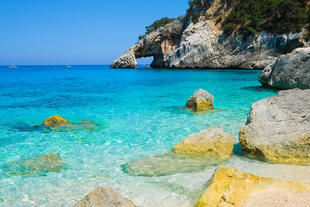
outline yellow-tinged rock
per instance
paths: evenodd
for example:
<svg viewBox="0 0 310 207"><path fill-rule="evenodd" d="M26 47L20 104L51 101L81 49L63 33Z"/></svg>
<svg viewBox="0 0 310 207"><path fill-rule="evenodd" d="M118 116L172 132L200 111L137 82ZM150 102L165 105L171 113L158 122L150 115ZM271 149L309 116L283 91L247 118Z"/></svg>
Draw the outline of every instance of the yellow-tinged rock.
<svg viewBox="0 0 310 207"><path fill-rule="evenodd" d="M204 90L201 89L199 90L193 94L187 102L186 105L186 107L191 109L194 111L201 111L205 110L212 109L214 108L213 104L214 98L210 93Z"/></svg>
<svg viewBox="0 0 310 207"><path fill-rule="evenodd" d="M173 147L173 151L177 153L189 155L197 155L201 156L201 155L213 157L224 160L229 158L232 154L233 150L233 136L229 133L224 132L222 129L207 129L196 134L191 135Z"/></svg>
<svg viewBox="0 0 310 207"><path fill-rule="evenodd" d="M70 121L66 120L60 116L56 115L52 116L44 120L43 124L44 126L53 127L64 125L73 124Z"/></svg>
<svg viewBox="0 0 310 207"><path fill-rule="evenodd" d="M216 172L213 178L210 186L206 189L196 207L274 207L293 206L295 207L310 206L310 184L286 181L276 179L260 177L250 174L242 172L232 168L220 167Z"/></svg>

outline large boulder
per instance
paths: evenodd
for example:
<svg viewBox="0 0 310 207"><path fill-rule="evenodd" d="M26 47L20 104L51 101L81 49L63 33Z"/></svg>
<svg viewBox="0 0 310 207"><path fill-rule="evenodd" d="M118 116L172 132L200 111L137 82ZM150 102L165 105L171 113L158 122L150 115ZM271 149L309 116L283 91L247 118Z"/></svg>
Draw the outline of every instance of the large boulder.
<svg viewBox="0 0 310 207"><path fill-rule="evenodd" d="M240 130L239 137L240 143L244 151L263 158L270 162L294 164L310 164L310 90L291 89L293 90L282 91L276 96L261 100L253 104L248 120L247 125Z"/></svg>
<svg viewBox="0 0 310 207"><path fill-rule="evenodd" d="M211 181L210 185L203 194L196 207L273 207L288 207L292 206L297 207L306 207L310 202L310 185L305 183L301 183L285 181L269 178L260 177L233 169L233 168L220 167L216 172Z"/></svg>
<svg viewBox="0 0 310 207"><path fill-rule="evenodd" d="M149 176L159 176L182 172L189 172L201 170L207 166L220 163L227 159L231 156L233 149L233 138L231 134L227 133L220 129L208 129L190 136L175 146L174 146L172 150L166 154L143 158L132 161L122 166L124 171L130 175Z"/></svg>
<svg viewBox="0 0 310 207"><path fill-rule="evenodd" d="M191 109L194 111L201 111L214 108L213 104L214 98L210 93L204 90L200 89L198 91L193 94L187 102L186 105L186 107Z"/></svg>
<svg viewBox="0 0 310 207"><path fill-rule="evenodd" d="M300 48L296 49L291 53L284 55L280 56L275 62L265 68L262 72L259 79L263 86L271 87L281 89L293 89L291 88L310 89L310 46L305 48Z"/></svg>
<svg viewBox="0 0 310 207"><path fill-rule="evenodd" d="M118 193L113 190L112 188L104 187L98 187L87 195L79 202L73 207L136 207L134 203L131 201L123 197Z"/></svg>
<svg viewBox="0 0 310 207"><path fill-rule="evenodd" d="M43 125L49 127L55 127L59 126L73 124L70 121L66 120L60 116L56 115L52 116L44 120Z"/></svg>
<svg viewBox="0 0 310 207"><path fill-rule="evenodd" d="M11 175L34 176L37 175L44 175L47 173L52 172L56 173L61 171L64 167L64 164L59 154L55 153L48 153L50 154L46 154L31 158L30 158L16 162L10 163L8 166L8 174Z"/></svg>
<svg viewBox="0 0 310 207"><path fill-rule="evenodd" d="M233 150L233 137L230 133L226 133L221 129L207 129L196 134L191 135L173 147L173 151L177 153L188 155L193 155L204 156L215 157L216 159L220 159L224 160L229 158L232 154Z"/></svg>

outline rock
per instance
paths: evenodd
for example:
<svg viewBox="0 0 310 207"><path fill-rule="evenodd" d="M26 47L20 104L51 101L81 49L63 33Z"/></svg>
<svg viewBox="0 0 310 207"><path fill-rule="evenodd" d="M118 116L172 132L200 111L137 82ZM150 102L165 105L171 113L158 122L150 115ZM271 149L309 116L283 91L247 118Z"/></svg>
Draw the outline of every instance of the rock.
<svg viewBox="0 0 310 207"><path fill-rule="evenodd" d="M244 151L265 159L268 161L277 163L298 164L310 164L310 90L291 89L293 90L282 91L276 96L261 100L253 104L248 120L247 125L240 130L239 137L240 143Z"/></svg>
<svg viewBox="0 0 310 207"><path fill-rule="evenodd" d="M227 68L250 69L263 69L270 64L275 61L278 56L284 54L291 52L295 48L301 47L305 44L304 40L305 32L285 34L281 35L264 32L259 33L255 36L251 36L246 39L237 33L229 36L224 33L218 20L227 15L231 11L230 4L225 1L219 0L211 1L199 1L204 5L203 8L197 8L197 13L200 17L199 22L194 24L187 16L181 17L170 23L148 34L141 40L127 51L117 60L110 66L114 68L127 68L135 67L137 58L154 56L154 59L151 65L152 67L173 68L201 68L199 69L214 68L223 69Z"/></svg>
<svg viewBox="0 0 310 207"><path fill-rule="evenodd" d="M114 61L111 65L112 68L135 68L137 67L137 63L135 55L135 47L133 47L126 51L118 60Z"/></svg>
<svg viewBox="0 0 310 207"><path fill-rule="evenodd" d="M183 24L184 18L181 17L167 25L166 27L162 27L155 31L149 34L132 47L127 50L120 58L114 61L111 65L112 68L136 68L137 64L136 58L146 57L153 56L154 58L153 63L152 61L151 67L164 67L163 60L165 60L170 52L174 50L179 43L180 39L179 35L183 29Z"/></svg>
<svg viewBox="0 0 310 207"><path fill-rule="evenodd" d="M112 188L104 187L98 187L87 195L79 202L73 207L136 207L134 203L131 201L123 197L118 193L113 190Z"/></svg>
<svg viewBox="0 0 310 207"><path fill-rule="evenodd" d="M232 168L220 167L216 172L212 179L210 186L206 190L197 204L196 207L240 207L238 206L247 207L288 207L292 206L297 207L301 207L308 206L310 199L310 185L305 183L292 182L279 180L270 178L259 177L254 175L239 171Z"/></svg>
<svg viewBox="0 0 310 207"><path fill-rule="evenodd" d="M208 166L222 162L231 156L233 149L233 138L231 134L225 132L221 129L208 129L190 136L186 138L181 142L173 147L171 151L165 154L140 159L132 161L122 166L123 171L131 175L146 176L161 176L176 173L196 171L201 170Z"/></svg>
<svg viewBox="0 0 310 207"><path fill-rule="evenodd" d="M193 96L187 101L186 106L186 107L191 109L194 111L201 111L209 109L213 109L214 108L213 104L214 98L210 93L204 90L201 89L199 90L193 94Z"/></svg>
<svg viewBox="0 0 310 207"><path fill-rule="evenodd" d="M170 151L166 154L148 157L135 160L125 164L121 166L124 172L130 175L135 176L164 176L173 174L178 173L183 173L196 171L203 170L205 167L220 163L223 160L218 160L214 157L202 156L194 156L181 154Z"/></svg>
<svg viewBox="0 0 310 207"><path fill-rule="evenodd" d="M277 60L270 65L266 67L260 75L259 80L263 86L271 87L281 89L293 89L291 88L310 89L310 47L305 48L299 48L288 54L280 56Z"/></svg>
<svg viewBox="0 0 310 207"><path fill-rule="evenodd" d="M203 156L216 157L216 159L220 159L225 160L229 158L232 154L233 150L233 137L230 133L226 133L221 129L206 129L206 130L190 136L186 138L182 141L173 147L173 151L177 153L188 155L196 155Z"/></svg>
<svg viewBox="0 0 310 207"><path fill-rule="evenodd" d="M61 116L55 115L53 116L52 116L44 120L43 125L49 127L55 127L64 125L73 124L70 121L63 119Z"/></svg>
<svg viewBox="0 0 310 207"><path fill-rule="evenodd" d="M64 168L64 164L59 154L55 153L48 153L50 154L45 154L40 156L27 159L9 164L8 167L9 175L16 175L29 176L44 175L49 172L55 172L55 173L59 172Z"/></svg>

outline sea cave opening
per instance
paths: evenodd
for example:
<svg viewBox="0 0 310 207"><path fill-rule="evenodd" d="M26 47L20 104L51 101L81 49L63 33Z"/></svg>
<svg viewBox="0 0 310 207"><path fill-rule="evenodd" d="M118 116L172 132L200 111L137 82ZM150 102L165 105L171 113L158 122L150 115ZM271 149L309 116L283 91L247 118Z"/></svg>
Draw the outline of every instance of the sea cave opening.
<svg viewBox="0 0 310 207"><path fill-rule="evenodd" d="M149 56L151 57L147 57L137 58L137 68L150 68L150 66L154 59L153 56Z"/></svg>

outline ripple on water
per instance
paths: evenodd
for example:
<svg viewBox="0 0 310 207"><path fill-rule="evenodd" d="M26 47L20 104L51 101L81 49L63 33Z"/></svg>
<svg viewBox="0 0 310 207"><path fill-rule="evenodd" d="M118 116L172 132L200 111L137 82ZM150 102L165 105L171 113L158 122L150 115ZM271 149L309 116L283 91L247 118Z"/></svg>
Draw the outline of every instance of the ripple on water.
<svg viewBox="0 0 310 207"><path fill-rule="evenodd" d="M60 66L47 67L43 66L29 67L16 71L0 70L0 118L0 157L0 206L8 207L15 206L72 206L86 194L98 186L109 186L135 202L138 206L157 207L168 207L175 206L186 207L191 206L214 172L218 165L208 165L185 172L177 171L169 175L150 177L132 176L123 171L121 165L130 161L166 153L176 144L189 135L211 127L221 128L234 135L235 146L238 146L238 133L240 128L244 126L252 103L261 99L274 95L277 91L261 89L257 80L260 71L218 71L184 70L112 70L105 66L75 66L70 71ZM259 175L306 182L310 182L310 168L306 166L290 166L271 164L245 158L240 156L240 148L235 148L238 155L221 164ZM26 177L22 176L8 176L3 167L9 163L16 162L56 151L66 163L67 168L58 172L44 172L45 176ZM194 114L183 107L190 96L200 88L207 90L215 97L216 110L211 113ZM90 130L82 127L66 130L51 130L42 128L41 124L44 119L56 113L75 123L84 120L95 120L96 129Z"/></svg>

